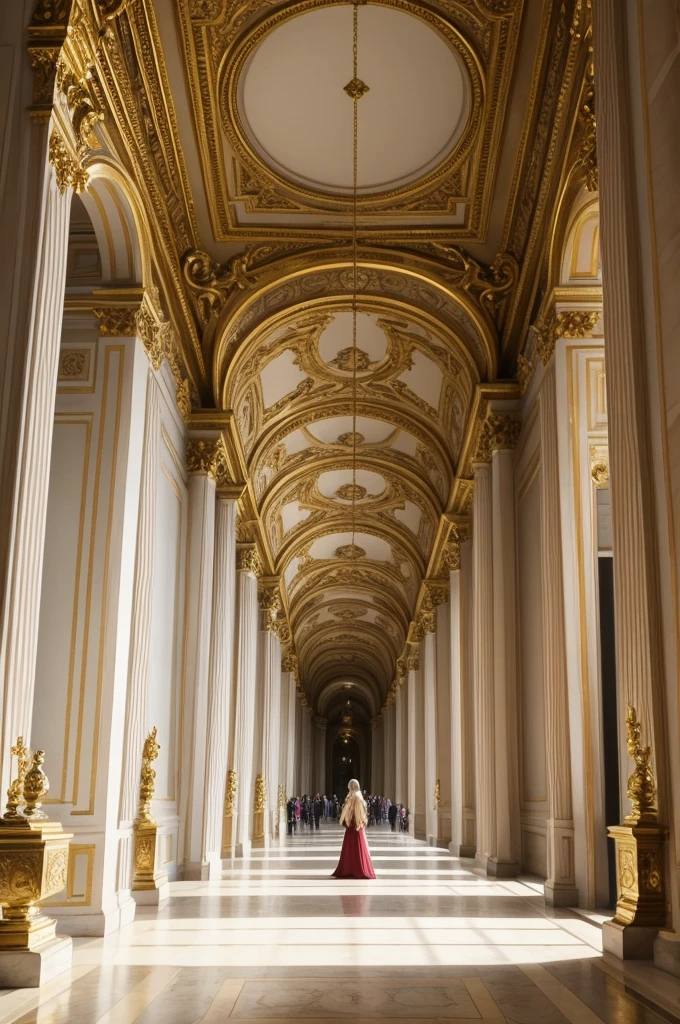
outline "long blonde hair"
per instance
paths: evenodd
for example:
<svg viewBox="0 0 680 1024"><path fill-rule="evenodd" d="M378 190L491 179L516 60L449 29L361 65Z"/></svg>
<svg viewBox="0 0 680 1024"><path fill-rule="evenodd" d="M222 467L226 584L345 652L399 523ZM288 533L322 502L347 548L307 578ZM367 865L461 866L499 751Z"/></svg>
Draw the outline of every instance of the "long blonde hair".
<svg viewBox="0 0 680 1024"><path fill-rule="evenodd" d="M349 827L353 827L358 831L367 825L368 818L366 805L361 790L359 782L355 779L350 779L348 786L348 794L345 800L340 817L340 823Z"/></svg>

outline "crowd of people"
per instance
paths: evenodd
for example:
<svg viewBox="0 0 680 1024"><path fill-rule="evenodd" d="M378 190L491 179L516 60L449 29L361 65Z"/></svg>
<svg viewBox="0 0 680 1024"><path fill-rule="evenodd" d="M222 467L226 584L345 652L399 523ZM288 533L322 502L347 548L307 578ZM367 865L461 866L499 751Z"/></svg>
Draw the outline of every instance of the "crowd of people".
<svg viewBox="0 0 680 1024"><path fill-rule="evenodd" d="M319 830L322 821L339 821L343 805L335 794L331 797L317 793L314 797L306 794L301 797L293 796L287 801L287 835L292 835L306 828L312 831ZM389 798L383 796L368 794L364 791L363 795L367 810L369 827L388 823L392 832L409 832L409 810L401 804L391 802Z"/></svg>

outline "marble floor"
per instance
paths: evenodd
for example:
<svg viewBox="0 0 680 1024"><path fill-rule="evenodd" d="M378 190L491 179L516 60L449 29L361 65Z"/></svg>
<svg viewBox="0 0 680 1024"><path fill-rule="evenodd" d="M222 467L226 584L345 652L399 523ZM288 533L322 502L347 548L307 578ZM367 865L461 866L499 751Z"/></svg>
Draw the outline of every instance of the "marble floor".
<svg viewBox="0 0 680 1024"><path fill-rule="evenodd" d="M221 881L172 883L172 896L161 909L139 909L134 924L104 939L75 939L73 969L40 989L0 992L0 1024L221 1024L226 1021L261 1024L395 1021L402 1024L495 1022L499 1024L655 1024L680 1018L680 983L646 965L621 966L602 957L598 922L566 911L546 911L540 884L531 880L495 881L475 875L470 864L383 827L367 831L377 881L339 881L328 878L338 858L342 837L339 828L329 824L316 833L305 832L226 868ZM664 988L664 1010L656 1013L645 998Z"/></svg>

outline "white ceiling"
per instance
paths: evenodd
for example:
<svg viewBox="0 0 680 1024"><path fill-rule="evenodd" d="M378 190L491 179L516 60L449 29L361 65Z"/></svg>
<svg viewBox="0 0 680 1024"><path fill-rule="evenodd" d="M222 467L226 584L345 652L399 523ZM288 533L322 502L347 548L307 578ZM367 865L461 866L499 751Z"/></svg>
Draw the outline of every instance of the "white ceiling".
<svg viewBox="0 0 680 1024"><path fill-rule="evenodd" d="M328 192L352 187L353 103L343 89L352 78L352 5L340 5L311 11L282 23L261 42L244 68L239 85L241 116L251 142L264 161L289 179ZM370 5L359 8L359 77L370 89L359 102L359 147L358 180L362 191L383 192L423 176L451 151L465 127L469 109L469 82L462 62L444 38L420 20L394 8Z"/></svg>

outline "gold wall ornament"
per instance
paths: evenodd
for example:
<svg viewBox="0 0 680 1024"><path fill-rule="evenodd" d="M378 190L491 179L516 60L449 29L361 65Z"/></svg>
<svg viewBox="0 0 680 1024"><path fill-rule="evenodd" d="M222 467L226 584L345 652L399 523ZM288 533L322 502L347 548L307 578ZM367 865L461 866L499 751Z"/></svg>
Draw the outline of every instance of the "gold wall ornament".
<svg viewBox="0 0 680 1024"><path fill-rule="evenodd" d="M236 769L229 769L227 773L224 808L224 817L229 818L233 817L236 806L238 783L238 775Z"/></svg>
<svg viewBox="0 0 680 1024"><path fill-rule="evenodd" d="M136 320L137 310L133 307L108 307L104 308L93 308L92 312L98 323L99 335L105 337L135 337L137 333L137 325Z"/></svg>
<svg viewBox="0 0 680 1024"><path fill-rule="evenodd" d="M591 476L596 488L606 488L609 484L609 467L606 461L597 459L591 463Z"/></svg>
<svg viewBox="0 0 680 1024"><path fill-rule="evenodd" d="M249 289L257 280L248 272L258 252L258 247L250 246L242 253L235 255L223 265L215 263L208 254L200 250L194 250L185 254L182 263L184 278L194 295L201 321L205 325L214 317L218 316L223 306L233 291Z"/></svg>
<svg viewBox="0 0 680 1024"><path fill-rule="evenodd" d="M68 150L63 140L56 130L52 130L49 144L49 161L54 170L57 184L60 192L64 194L68 188L72 188L76 194L83 192L87 185L88 175Z"/></svg>
<svg viewBox="0 0 680 1024"><path fill-rule="evenodd" d="M657 821L657 807L656 784L654 776L652 755L650 746L643 747L640 742L641 726L638 721L635 708L627 704L626 722L628 755L634 760L635 769L628 779L627 794L632 803L631 811L625 820L634 823L641 821Z"/></svg>
<svg viewBox="0 0 680 1024"><path fill-rule="evenodd" d="M260 813L264 811L266 806L266 780L262 774L257 774L255 782L254 805L254 813Z"/></svg>
<svg viewBox="0 0 680 1024"><path fill-rule="evenodd" d="M31 755L20 736L11 751L18 761L18 773L8 792L7 812L0 821L0 905L3 911L0 926L0 950L34 950L55 939L55 920L47 918L41 911L38 904L62 890L66 884L68 856L68 843L72 835L64 832L59 822L49 820L41 808L41 800L50 787L43 769L44 750ZM22 802L24 806L23 813L17 811Z"/></svg>
<svg viewBox="0 0 680 1024"><path fill-rule="evenodd" d="M537 349L543 365L547 365L552 357L558 338L577 339L585 339L593 336L593 331L600 319L601 314L599 310L584 311L580 310L556 312L552 310L539 319L533 327L536 337Z"/></svg>
<svg viewBox="0 0 680 1024"><path fill-rule="evenodd" d="M277 805L279 810L285 810L287 803L287 798L285 786L282 784L278 784L278 796Z"/></svg>
<svg viewBox="0 0 680 1024"><path fill-rule="evenodd" d="M433 809L437 811L441 809L443 805L441 797L441 783L439 777L436 781L434 791L434 802Z"/></svg>
<svg viewBox="0 0 680 1024"><path fill-rule="evenodd" d="M186 457L187 471L191 474L202 474L214 479L216 475L216 466L221 443L220 439L210 440L191 438L186 443Z"/></svg>

